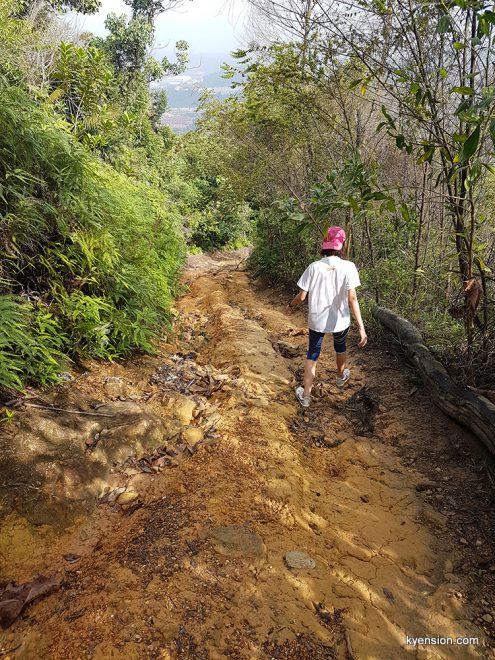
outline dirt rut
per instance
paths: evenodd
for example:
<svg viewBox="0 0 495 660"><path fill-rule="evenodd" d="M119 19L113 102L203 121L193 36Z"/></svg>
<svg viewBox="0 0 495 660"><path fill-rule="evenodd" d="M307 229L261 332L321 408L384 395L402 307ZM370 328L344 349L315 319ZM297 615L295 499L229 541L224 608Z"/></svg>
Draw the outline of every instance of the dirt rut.
<svg viewBox="0 0 495 660"><path fill-rule="evenodd" d="M430 504L442 485L470 479L462 462L444 466L440 460L446 446L456 442L472 458L473 484L483 498L487 482L477 470L469 436L435 410L395 353L372 348L359 354L350 338L351 385L342 393L335 386L329 345L321 362L313 405L307 412L296 406L292 388L300 375L305 343L303 312L289 318L283 312L284 297L253 282L230 261L212 260L187 272L191 290L178 302L177 342L164 349L227 374L223 385L208 397L219 414L212 439L187 460L156 475L136 474L132 482L144 505L128 517L102 510L76 525L31 564L24 555L10 578L27 579L30 570L63 576L60 590L35 604L2 636L3 654L21 658L292 658L296 659L347 658L394 660L401 658L493 658L488 627L477 625L477 614L494 607L491 593L473 592L473 570L464 554L472 543L483 557L490 557L489 538L469 538L459 552L447 510ZM405 637L477 637L480 644L412 647ZM306 552L315 567L294 569L284 559L289 551ZM61 567L63 551L82 554L75 566ZM442 466L427 479L421 465L429 460ZM480 597L486 605L476 610Z"/></svg>

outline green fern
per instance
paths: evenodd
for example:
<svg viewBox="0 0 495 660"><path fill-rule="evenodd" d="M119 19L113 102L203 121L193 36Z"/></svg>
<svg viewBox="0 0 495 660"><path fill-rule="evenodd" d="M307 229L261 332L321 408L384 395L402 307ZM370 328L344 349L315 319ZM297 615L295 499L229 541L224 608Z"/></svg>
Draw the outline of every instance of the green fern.
<svg viewBox="0 0 495 660"><path fill-rule="evenodd" d="M5 389L22 389L22 381L21 376L23 368L23 362L20 356L15 354L15 346L24 345L28 343L30 338L26 327L25 320L18 303L9 296L0 296L0 388Z"/></svg>

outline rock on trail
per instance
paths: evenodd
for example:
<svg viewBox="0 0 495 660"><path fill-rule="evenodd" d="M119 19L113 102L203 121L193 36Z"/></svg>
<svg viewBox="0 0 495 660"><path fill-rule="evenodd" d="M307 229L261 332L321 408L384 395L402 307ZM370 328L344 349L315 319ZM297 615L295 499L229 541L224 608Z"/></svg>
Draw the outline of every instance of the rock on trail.
<svg viewBox="0 0 495 660"><path fill-rule="evenodd" d="M492 658L493 594L490 588L490 548L459 545L453 535L456 519L450 513L468 490L482 498L487 484L481 472L460 466L446 448L453 438L468 453L471 441L464 431L438 414L420 390L411 398L410 376L398 361L386 374L379 369L386 357L371 345L367 354L350 351L351 385L343 392L335 388L330 346L324 348L313 406L302 412L292 390L300 374L305 343L304 313L288 318L284 313L285 294L250 281L239 265L240 255L195 256L185 275L191 288L179 302L175 335L160 347L160 355L133 359L124 365L91 367L86 377L73 380L47 402L62 408L80 407L112 416L99 419L33 409L18 412L16 423L7 435L20 484L35 470L42 492L57 496L54 512L82 502L87 511L61 533L52 528L47 508L13 498L4 521L2 579L25 583L36 574L61 576L60 589L33 602L0 638L0 653L16 648L17 657L77 658L290 659L348 658L394 660L405 658ZM406 644L406 637L479 637L479 645L414 648ZM491 538L483 512L472 503L473 514L465 526L467 540L472 520ZM439 486L449 489L448 506L435 498ZM441 474L432 471L439 456L443 456Z"/></svg>
<svg viewBox="0 0 495 660"><path fill-rule="evenodd" d="M213 528L206 534L206 538L212 538L215 550L220 554L229 557L237 557L246 559L250 561L255 560L260 561L266 558L266 549L262 537L248 527L240 525L230 525L226 526L217 526Z"/></svg>
<svg viewBox="0 0 495 660"><path fill-rule="evenodd" d="M285 554L285 561L288 567L294 569L311 569L315 568L316 564L314 560L307 553L300 551L290 551Z"/></svg>

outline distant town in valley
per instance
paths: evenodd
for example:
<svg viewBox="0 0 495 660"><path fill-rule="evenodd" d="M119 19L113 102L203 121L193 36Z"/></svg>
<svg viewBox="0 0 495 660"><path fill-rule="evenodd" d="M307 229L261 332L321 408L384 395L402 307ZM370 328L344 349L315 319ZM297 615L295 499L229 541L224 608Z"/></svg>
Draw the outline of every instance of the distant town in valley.
<svg viewBox="0 0 495 660"><path fill-rule="evenodd" d="M188 69L183 75L168 77L152 85L152 90L163 90L167 93L168 101L168 108L162 119L163 124L168 125L178 135L194 129L198 117L197 108L201 94L206 89L211 90L217 99L224 99L235 94L237 90L230 88L231 80L222 78L222 64L226 62L232 63L232 59L229 54L208 54L204 55L191 55L190 62Z"/></svg>

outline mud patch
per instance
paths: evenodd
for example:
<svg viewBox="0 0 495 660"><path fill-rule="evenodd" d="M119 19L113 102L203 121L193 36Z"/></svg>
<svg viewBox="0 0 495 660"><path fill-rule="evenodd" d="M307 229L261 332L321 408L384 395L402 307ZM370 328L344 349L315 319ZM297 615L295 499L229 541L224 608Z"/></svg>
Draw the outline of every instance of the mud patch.
<svg viewBox="0 0 495 660"><path fill-rule="evenodd" d="M262 646L264 651L270 659L283 660L323 660L333 660L343 656L339 652L339 645L331 646L326 645L309 635L301 633L297 635L295 639L286 641L281 644L271 642L267 642Z"/></svg>
<svg viewBox="0 0 495 660"><path fill-rule="evenodd" d="M272 343L274 347L282 356L286 358L291 359L301 356L305 353L305 348L302 346L295 346L284 341L279 340Z"/></svg>
<svg viewBox="0 0 495 660"><path fill-rule="evenodd" d="M188 525L189 519L186 508L179 499L174 501L159 501L152 506L144 526L138 530L137 535L127 542L122 560L122 565L132 569L133 573L140 577L144 588L156 577L166 583L181 567L181 560L183 556L192 552L185 541L180 538L182 530Z"/></svg>
<svg viewBox="0 0 495 660"><path fill-rule="evenodd" d="M174 660L209 660L209 655L200 649L190 634L189 634L184 626L180 626L179 633L176 639L170 649L174 655Z"/></svg>
<svg viewBox="0 0 495 660"><path fill-rule="evenodd" d="M326 419L322 419L321 411L314 406L309 409L300 410L298 415L291 420L290 429L294 435L299 441L303 440L306 445L321 449L334 449L345 441L345 437L342 433L342 425L337 426L328 423Z"/></svg>
<svg viewBox="0 0 495 660"><path fill-rule="evenodd" d="M361 436L368 436L373 434L374 430L374 418L378 409L379 401L377 393L370 389L364 387L352 394L343 407L344 413L351 423L356 433Z"/></svg>

